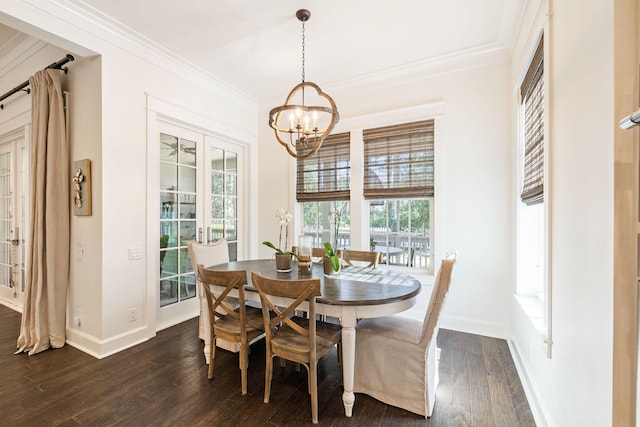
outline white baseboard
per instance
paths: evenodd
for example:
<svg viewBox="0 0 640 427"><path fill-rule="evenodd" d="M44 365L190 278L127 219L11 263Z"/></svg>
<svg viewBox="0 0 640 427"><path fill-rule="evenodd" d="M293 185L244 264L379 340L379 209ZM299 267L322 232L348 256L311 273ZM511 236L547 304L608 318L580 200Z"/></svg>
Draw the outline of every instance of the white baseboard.
<svg viewBox="0 0 640 427"><path fill-rule="evenodd" d="M151 338L148 334L148 328L144 327L140 327L119 335L105 340L101 340L77 330L71 329L67 329L66 334L66 343L78 349L99 359L104 358L116 353L144 342Z"/></svg>
<svg viewBox="0 0 640 427"><path fill-rule="evenodd" d="M440 328L481 335L508 340L509 335L508 330L505 324L494 322L484 322L468 318L453 316L449 316L443 315L440 321Z"/></svg>
<svg viewBox="0 0 640 427"><path fill-rule="evenodd" d="M508 345L521 382L530 408L537 426L540 427L552 427L553 425L549 422L549 418L546 413L538 397L539 393L536 386L531 382L530 377L521 357L516 342L511 340L507 340Z"/></svg>

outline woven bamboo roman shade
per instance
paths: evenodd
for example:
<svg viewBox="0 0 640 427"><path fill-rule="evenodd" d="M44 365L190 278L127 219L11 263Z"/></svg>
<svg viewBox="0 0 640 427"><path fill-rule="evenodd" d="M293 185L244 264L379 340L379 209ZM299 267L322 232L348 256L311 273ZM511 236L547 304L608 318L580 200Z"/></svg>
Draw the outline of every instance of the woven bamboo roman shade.
<svg viewBox="0 0 640 427"><path fill-rule="evenodd" d="M299 158L297 164L297 202L350 200L350 132L328 136L315 154L305 158Z"/></svg>
<svg viewBox="0 0 640 427"><path fill-rule="evenodd" d="M530 205L543 202L544 198L544 86L543 72L544 63L543 38L539 43L529 68L521 86L521 97L524 108L524 128L525 146L523 180L521 199L525 204Z"/></svg>
<svg viewBox="0 0 640 427"><path fill-rule="evenodd" d="M363 130L364 147L364 199L376 199L430 197L434 196L434 120L425 120L416 122Z"/></svg>

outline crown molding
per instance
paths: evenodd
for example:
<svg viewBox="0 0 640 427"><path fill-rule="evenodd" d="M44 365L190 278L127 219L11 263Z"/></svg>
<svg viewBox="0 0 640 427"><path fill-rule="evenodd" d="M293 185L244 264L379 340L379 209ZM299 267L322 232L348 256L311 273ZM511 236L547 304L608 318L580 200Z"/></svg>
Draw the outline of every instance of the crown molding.
<svg viewBox="0 0 640 427"><path fill-rule="evenodd" d="M472 68L508 60L510 56L510 51L503 43L497 41L413 62L380 70L359 76L355 78L331 83L323 83L323 90L335 96L349 96L377 89L404 84L411 81L415 81L440 75L449 74ZM281 101L281 97L273 96L260 101L261 106L275 104Z"/></svg>
<svg viewBox="0 0 640 427"><path fill-rule="evenodd" d="M372 88L396 85L411 80L417 80L444 74L449 74L463 70L501 61L508 59L508 51L502 43L494 42L487 44L481 45L398 66L363 75L357 78L339 82L333 85L324 85L333 93L353 93L364 89L368 91Z"/></svg>
<svg viewBox="0 0 640 427"><path fill-rule="evenodd" d="M139 58L171 72L197 85L214 96L218 96L234 102L251 111L255 111L257 103L256 99L225 81L168 50L157 43L79 0L49 0L45 2L34 0L21 0L30 6L62 21L70 27L64 30L78 35L77 30L91 35L104 42L122 49ZM101 54L95 46L84 46ZM54 33L51 27L43 29Z"/></svg>
<svg viewBox="0 0 640 427"><path fill-rule="evenodd" d="M4 76L10 71L26 61L28 59L47 46L47 43L34 37L28 35L24 33L19 33L6 44L0 48L0 77Z"/></svg>

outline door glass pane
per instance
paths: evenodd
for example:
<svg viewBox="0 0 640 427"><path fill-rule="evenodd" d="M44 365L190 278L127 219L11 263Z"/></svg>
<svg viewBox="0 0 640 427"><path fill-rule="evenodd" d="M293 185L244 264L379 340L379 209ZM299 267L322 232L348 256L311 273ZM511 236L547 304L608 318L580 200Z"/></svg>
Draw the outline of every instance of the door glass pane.
<svg viewBox="0 0 640 427"><path fill-rule="evenodd" d="M161 277L174 276L178 274L178 262L179 254L177 249L169 249L165 250L160 250L160 258L161 262L160 265L161 273Z"/></svg>
<svg viewBox="0 0 640 427"><path fill-rule="evenodd" d="M196 283L194 274L189 274L181 277L180 296L180 300L184 300L196 297Z"/></svg>
<svg viewBox="0 0 640 427"><path fill-rule="evenodd" d="M223 171L224 169L224 150L223 150L216 148L212 148L211 151L211 170L214 171Z"/></svg>
<svg viewBox="0 0 640 427"><path fill-rule="evenodd" d="M238 155L234 152L213 147L211 149L211 175L210 179L211 197L211 227L213 232L214 240L224 237L228 240L230 260L237 260L237 231L238 203L237 192L238 170Z"/></svg>
<svg viewBox="0 0 640 427"><path fill-rule="evenodd" d="M12 238L11 231L13 226L12 211L13 198L12 195L12 153L11 151L0 154L0 286L11 287L11 272L12 266L10 257L11 251L11 242Z"/></svg>
<svg viewBox="0 0 640 427"><path fill-rule="evenodd" d="M160 221L160 245L161 249L175 246L177 239L177 221Z"/></svg>
<svg viewBox="0 0 640 427"><path fill-rule="evenodd" d="M227 175L225 182L225 193L228 195L237 195L237 190L236 185L237 177L234 175Z"/></svg>
<svg viewBox="0 0 640 427"><path fill-rule="evenodd" d="M225 206L226 210L225 215L226 213L225 218L236 218L237 216L236 206L237 202L237 198L232 196L225 198Z"/></svg>
<svg viewBox="0 0 640 427"><path fill-rule="evenodd" d="M160 160L175 163L177 162L177 154L178 138L173 136L160 133Z"/></svg>
<svg viewBox="0 0 640 427"><path fill-rule="evenodd" d="M180 218L187 219L195 219L196 217L196 210L195 205L191 204L182 204L181 202L180 207Z"/></svg>
<svg viewBox="0 0 640 427"><path fill-rule="evenodd" d="M227 151L226 153L225 160L225 168L226 172L231 173L237 173L237 154L232 152Z"/></svg>
<svg viewBox="0 0 640 427"><path fill-rule="evenodd" d="M233 220L228 220L226 221L225 222L225 236L226 236L228 240L237 240L237 235L236 231L237 225L237 221Z"/></svg>
<svg viewBox="0 0 640 427"><path fill-rule="evenodd" d="M196 166L196 144L195 142L183 139L180 139L180 146L181 148L179 154L179 163L183 165Z"/></svg>
<svg viewBox="0 0 640 427"><path fill-rule="evenodd" d="M175 201L176 197L176 194L172 192L160 192L160 215L161 219L165 219L176 218L176 205Z"/></svg>
<svg viewBox="0 0 640 427"><path fill-rule="evenodd" d="M223 218L224 214L224 198L219 196L212 196L211 199L211 210L212 218L218 219Z"/></svg>
<svg viewBox="0 0 640 427"><path fill-rule="evenodd" d="M188 241L196 239L196 220L190 221L180 221L180 246L186 246Z"/></svg>
<svg viewBox="0 0 640 427"><path fill-rule="evenodd" d="M193 282L193 278L187 280L183 277L189 274L193 275L187 252L187 242L196 239L196 204L197 200L196 187L197 173L196 142L161 133L160 142L160 201L161 205L160 216L160 251L159 255L160 265L160 305L164 306L180 302L183 298L192 298L189 282Z"/></svg>
<svg viewBox="0 0 640 427"><path fill-rule="evenodd" d="M221 173L212 172L211 179L211 190L212 194L224 194L224 175L225 174Z"/></svg>
<svg viewBox="0 0 640 427"><path fill-rule="evenodd" d="M212 240L215 241L223 238L224 236L224 221L222 220L212 220L211 226L212 234Z"/></svg>
<svg viewBox="0 0 640 427"><path fill-rule="evenodd" d="M160 280L160 306L162 307L174 303L178 303L178 297L177 293L178 285L177 278L173 278L171 279L166 279Z"/></svg>
<svg viewBox="0 0 640 427"><path fill-rule="evenodd" d="M180 166L179 170L180 174L179 178L180 182L179 190L186 192L196 192L196 169L192 167L188 167Z"/></svg>
<svg viewBox="0 0 640 427"><path fill-rule="evenodd" d="M160 190L170 190L174 191L177 190L177 166L174 164L161 163L160 168Z"/></svg>

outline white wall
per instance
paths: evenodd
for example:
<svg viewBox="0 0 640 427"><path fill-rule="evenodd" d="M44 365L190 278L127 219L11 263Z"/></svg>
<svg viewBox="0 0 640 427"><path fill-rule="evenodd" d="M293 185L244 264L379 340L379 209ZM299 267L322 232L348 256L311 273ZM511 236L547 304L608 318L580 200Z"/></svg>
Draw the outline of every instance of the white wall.
<svg viewBox="0 0 640 427"><path fill-rule="evenodd" d="M529 386L535 392L541 423L559 426L603 426L611 424L612 358L613 216L613 134L616 121L613 115L613 1L597 0L587 3L575 0L553 1L548 25L549 61L545 60L545 73L549 75L551 86L548 145L552 181L546 183L545 198L551 205L551 266L553 346L551 359L547 358L541 335L537 332L516 301L512 298L511 330L518 358ZM530 2L528 21L533 25L523 25L516 51L522 54L514 60L512 71L512 87L519 85L519 78L529 63L521 52L533 52L537 32L545 25L545 4L543 0ZM514 101L511 115L515 116L517 107Z"/></svg>
<svg viewBox="0 0 640 427"><path fill-rule="evenodd" d="M446 251L459 250L455 280L444 312L443 327L506 338L508 298L512 289L511 192L510 178L512 173L508 87L508 64L507 60L441 75L427 76L395 86L381 86L359 90L354 93L336 93L328 87L322 87L336 102L342 122L360 122L379 113L397 112L395 119L402 120L403 110L413 111L412 107L443 103L443 111L436 117L435 138L436 155L435 242L437 264ZM267 112L283 100L274 100L274 105L262 105L259 120L259 232L257 241L277 240L278 226L273 214L280 206L294 210L295 194L285 186L294 187L294 161L278 143L268 125ZM259 251L261 256L268 257L272 252L266 248ZM373 120L372 126L381 125ZM350 130L340 127L339 131Z"/></svg>
<svg viewBox="0 0 640 427"><path fill-rule="evenodd" d="M148 217L147 193L159 190L147 186L147 93L170 107L189 112L190 124L225 135L234 140L254 146L256 131L256 102L236 90L212 78L192 71L182 63L154 54L152 49L120 39L107 22L83 20L71 10L49 3L37 9L27 1L18 0L0 5L0 21L65 47L77 47L76 52L100 54L101 60L85 65L96 72L96 83L85 88L87 97L98 104L99 119L89 113L89 123L81 124L82 112L71 112L76 133L85 125L87 141L74 137L73 155L91 159L94 173L94 217L86 220L74 218L72 234L72 248L82 241L85 265L74 264L70 289L69 314L81 313L84 318L80 328L69 331L70 341L92 354L102 357L155 335L155 318L157 286L154 270L157 247L147 245L148 241L159 242L159 237L147 234L159 233L156 219ZM142 260L128 260L128 252L130 247L142 247L146 251ZM140 314L137 321L129 323L127 311L135 306ZM90 108L93 102L78 103Z"/></svg>

